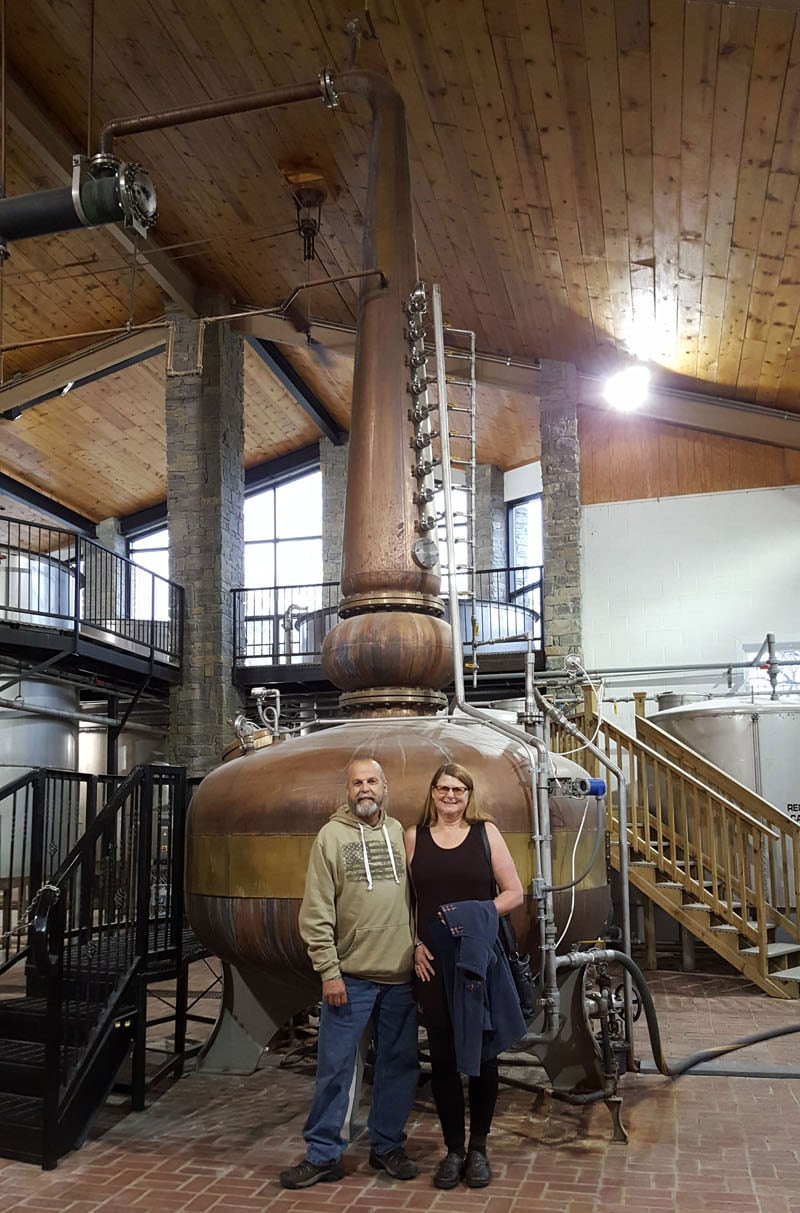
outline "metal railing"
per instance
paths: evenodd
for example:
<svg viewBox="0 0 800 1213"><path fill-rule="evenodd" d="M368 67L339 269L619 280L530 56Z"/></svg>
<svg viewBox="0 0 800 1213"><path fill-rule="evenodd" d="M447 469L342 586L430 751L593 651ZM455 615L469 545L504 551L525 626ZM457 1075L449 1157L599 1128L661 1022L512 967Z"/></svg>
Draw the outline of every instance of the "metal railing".
<svg viewBox="0 0 800 1213"><path fill-rule="evenodd" d="M234 644L234 663L238 666L259 664L281 666L319 664L324 637L338 620L339 583L327 582L322 584L238 589L233 590ZM474 634L479 653L525 651L525 635L532 634L535 648L542 648L543 583L541 566L512 566L475 571L476 597L466 594L461 598L460 608L465 650L471 650ZM448 612L446 577L441 598Z"/></svg>
<svg viewBox="0 0 800 1213"><path fill-rule="evenodd" d="M676 913L689 904L699 936L769 992L776 993L775 970L770 966L769 946L772 933L777 926L800 948L797 908L800 895L800 827L763 799L638 715L635 738L606 719L598 719L588 702L578 725L625 772L629 803L627 839L621 839L613 796L608 798L608 828L612 839L629 848L632 860L653 865L657 874L651 893L677 894ZM590 774L598 774L595 760L584 751L577 753L575 740L566 732L554 727L550 735L551 748L585 765ZM718 926L704 929L696 911L702 906L716 922L736 929L731 941ZM751 951L739 949L738 936Z"/></svg>
<svg viewBox="0 0 800 1213"><path fill-rule="evenodd" d="M120 781L117 777L91 775L43 768L30 771L0 788L0 973L27 948L28 911L37 890L50 880L78 840L95 818L98 796L103 796L103 785L111 786Z"/></svg>
<svg viewBox="0 0 800 1213"><path fill-rule="evenodd" d="M182 653L183 615L183 588L88 539L73 532L2 517L0 521L0 623L70 632L77 638L95 640L168 664L179 665Z"/></svg>

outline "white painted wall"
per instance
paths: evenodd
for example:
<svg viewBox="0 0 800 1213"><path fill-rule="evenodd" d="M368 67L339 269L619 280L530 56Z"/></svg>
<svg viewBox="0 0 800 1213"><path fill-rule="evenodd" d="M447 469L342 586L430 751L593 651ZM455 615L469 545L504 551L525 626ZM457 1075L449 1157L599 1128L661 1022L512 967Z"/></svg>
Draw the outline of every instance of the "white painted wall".
<svg viewBox="0 0 800 1213"><path fill-rule="evenodd" d="M535 462L512 469L504 474L504 498L506 502L515 501L534 494L542 492L541 462Z"/></svg>
<svg viewBox="0 0 800 1213"><path fill-rule="evenodd" d="M582 509L582 572L584 663L588 669L621 669L743 661L745 643L759 645L769 631L780 641L800 639L800 486L699 495L588 506ZM608 678L609 693L623 696L631 690L726 690L721 675L675 674L653 679Z"/></svg>

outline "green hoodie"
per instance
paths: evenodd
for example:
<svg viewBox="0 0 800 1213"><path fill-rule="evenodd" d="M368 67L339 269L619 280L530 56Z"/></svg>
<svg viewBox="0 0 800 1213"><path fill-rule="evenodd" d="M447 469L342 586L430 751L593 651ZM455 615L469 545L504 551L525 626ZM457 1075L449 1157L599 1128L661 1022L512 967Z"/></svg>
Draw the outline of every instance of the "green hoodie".
<svg viewBox="0 0 800 1213"><path fill-rule="evenodd" d="M409 894L402 825L382 811L375 826L357 819L345 804L339 807L319 832L312 847L299 920L300 930L315 972L325 981L345 974L387 984L400 984L411 980L413 956Z"/></svg>

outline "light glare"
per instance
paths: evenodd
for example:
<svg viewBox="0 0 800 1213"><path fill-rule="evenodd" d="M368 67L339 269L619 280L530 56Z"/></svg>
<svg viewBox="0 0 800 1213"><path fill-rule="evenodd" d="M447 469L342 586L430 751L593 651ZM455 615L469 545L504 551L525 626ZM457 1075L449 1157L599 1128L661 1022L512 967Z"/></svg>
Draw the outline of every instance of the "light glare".
<svg viewBox="0 0 800 1213"><path fill-rule="evenodd" d="M611 407L618 411L625 412L633 412L643 404L647 397L650 375L649 369L641 364L627 368L609 378L603 390L603 395Z"/></svg>

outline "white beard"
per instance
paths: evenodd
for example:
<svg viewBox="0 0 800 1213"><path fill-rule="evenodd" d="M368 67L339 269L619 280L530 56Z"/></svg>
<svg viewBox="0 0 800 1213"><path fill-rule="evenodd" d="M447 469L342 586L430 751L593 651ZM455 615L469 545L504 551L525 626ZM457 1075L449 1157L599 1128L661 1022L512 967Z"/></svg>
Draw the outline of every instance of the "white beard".
<svg viewBox="0 0 800 1213"><path fill-rule="evenodd" d="M381 807L379 803L373 799L365 797L358 800L351 806L353 813L360 818L368 819L374 815Z"/></svg>

